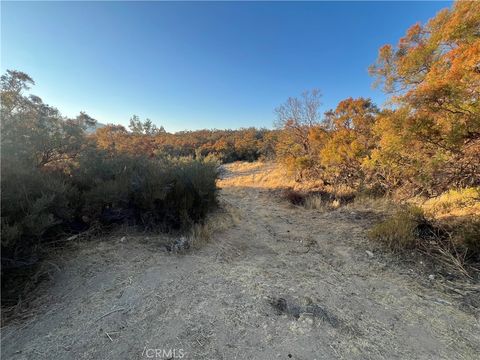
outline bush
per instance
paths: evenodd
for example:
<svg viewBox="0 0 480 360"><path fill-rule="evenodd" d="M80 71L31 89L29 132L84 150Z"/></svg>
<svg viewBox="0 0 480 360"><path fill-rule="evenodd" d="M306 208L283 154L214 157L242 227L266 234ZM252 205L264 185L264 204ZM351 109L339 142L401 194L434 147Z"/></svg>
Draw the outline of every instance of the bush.
<svg viewBox="0 0 480 360"><path fill-rule="evenodd" d="M480 263L480 219L476 219L467 219L462 222L455 225L451 231L452 235L452 242L458 252L462 253L464 259L469 260L475 263Z"/></svg>
<svg viewBox="0 0 480 360"><path fill-rule="evenodd" d="M387 219L382 222L377 224L371 228L368 234L370 238L381 242L393 250L399 250L410 249L415 247L420 237L427 235L429 233L430 227L424 216L423 212L420 208L412 206L403 208Z"/></svg>
<svg viewBox="0 0 480 360"><path fill-rule="evenodd" d="M305 195L299 192L292 189L287 189L283 192L282 197L294 205L304 205L306 199Z"/></svg>
<svg viewBox="0 0 480 360"><path fill-rule="evenodd" d="M205 216L207 211L215 204L217 168L214 162L188 159L151 159L143 157L134 157L124 154L117 155L113 157L98 151L94 157L90 154L80 157L78 169L73 172L73 180L78 187L85 194L82 206L82 215L105 222L117 222L127 220L132 223L139 224L148 228L161 227L165 229L179 229L188 227L191 223L201 221Z"/></svg>
<svg viewBox="0 0 480 360"><path fill-rule="evenodd" d="M187 230L191 225L202 221L208 212L216 203L216 184L217 168L214 163L191 159L173 160L160 160L120 155L112 157L101 151L90 149L79 157L76 164L68 175L58 171L47 171L33 167L14 165L7 160L2 162L2 266L6 268L30 263L36 258L37 246L43 241L53 239L65 233L73 233L87 228L93 223L104 225L123 222L138 225L150 230Z"/></svg>
<svg viewBox="0 0 480 360"><path fill-rule="evenodd" d="M438 262L442 263L450 269L464 275L469 276L470 270L475 269L480 261L480 219L468 217L451 221L451 219L427 220L422 209L414 206L407 206L382 222L372 227L368 234L371 239L379 241L395 251L401 251L416 248L431 256Z"/></svg>
<svg viewBox="0 0 480 360"><path fill-rule="evenodd" d="M61 175L46 173L19 163L10 166L7 161L2 161L2 177L1 181L2 197L1 201L2 221L1 237L2 253L2 265L12 265L17 261L29 263L28 258L41 239L51 236L52 232L58 232L62 230L62 224L68 223L74 218L75 208L79 194L76 188L65 181Z"/></svg>

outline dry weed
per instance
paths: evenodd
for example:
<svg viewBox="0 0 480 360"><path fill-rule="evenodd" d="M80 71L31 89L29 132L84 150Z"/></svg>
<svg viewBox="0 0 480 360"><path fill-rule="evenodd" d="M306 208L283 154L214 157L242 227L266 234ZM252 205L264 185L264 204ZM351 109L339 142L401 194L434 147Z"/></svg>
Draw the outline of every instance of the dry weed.
<svg viewBox="0 0 480 360"><path fill-rule="evenodd" d="M188 242L192 247L197 249L211 240L214 235L220 234L235 224L239 222L238 213L227 203L222 203L218 209L207 216L206 220L202 223L198 223L193 225L188 236Z"/></svg>

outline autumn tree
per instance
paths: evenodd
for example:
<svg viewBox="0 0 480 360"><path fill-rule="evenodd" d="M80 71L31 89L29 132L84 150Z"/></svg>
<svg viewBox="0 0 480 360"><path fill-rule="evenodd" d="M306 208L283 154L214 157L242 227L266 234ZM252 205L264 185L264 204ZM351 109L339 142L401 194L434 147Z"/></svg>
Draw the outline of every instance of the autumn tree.
<svg viewBox="0 0 480 360"><path fill-rule="evenodd" d="M375 155L381 167L393 161L391 149L400 143L404 145L394 157L396 164L403 164L406 172L417 174L414 181L421 184L424 189L436 188L440 191L453 185L462 186L480 184L480 2L460 1L454 3L452 9L445 9L441 11L425 25L417 24L411 27L396 46L386 45L380 49L377 63L371 66L370 71L377 79L377 84L382 84L385 91L390 93L399 113L386 116L377 127L383 131L381 147ZM411 149L416 149L417 162L412 157Z"/></svg>
<svg viewBox="0 0 480 360"><path fill-rule="evenodd" d="M124 126L120 125L107 124L107 125L99 129L98 128L93 136L99 148L113 152L122 151L125 149L124 144L127 140L128 133Z"/></svg>
<svg viewBox="0 0 480 360"><path fill-rule="evenodd" d="M325 170L324 176L330 177L336 182L342 182L354 186L361 182L365 176L362 170L362 163L370 158L371 152L375 146L376 140L372 129L379 111L377 107L372 103L370 99L358 98L357 99L349 98L340 102L335 109L326 113L327 128L329 133L328 137L324 137L325 141L319 153L319 161Z"/></svg>

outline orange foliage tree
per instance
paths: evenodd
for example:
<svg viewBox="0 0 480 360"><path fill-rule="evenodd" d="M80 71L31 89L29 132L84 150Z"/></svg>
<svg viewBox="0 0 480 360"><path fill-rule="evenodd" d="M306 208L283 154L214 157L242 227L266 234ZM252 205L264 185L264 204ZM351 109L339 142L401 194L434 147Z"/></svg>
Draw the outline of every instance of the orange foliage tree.
<svg viewBox="0 0 480 360"><path fill-rule="evenodd" d="M479 185L480 170L480 2L458 1L449 9L442 10L425 25L417 24L411 27L396 46L386 45L380 49L377 62L369 70L377 79L377 84L382 84L385 91L392 94L392 99L398 109L381 118L376 127L376 133L381 136L380 145L374 155L374 159L379 167L393 167L396 173L396 181L404 173L409 174L408 180L426 191L435 190L441 191L451 186Z"/></svg>

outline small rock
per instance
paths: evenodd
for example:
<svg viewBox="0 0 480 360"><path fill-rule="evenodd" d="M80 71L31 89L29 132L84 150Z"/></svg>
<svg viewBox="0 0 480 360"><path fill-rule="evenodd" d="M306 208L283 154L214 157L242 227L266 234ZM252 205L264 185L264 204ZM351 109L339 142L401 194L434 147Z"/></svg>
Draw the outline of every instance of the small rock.
<svg viewBox="0 0 480 360"><path fill-rule="evenodd" d="M427 277L431 280L434 280L435 279L435 275L431 274Z"/></svg>
<svg viewBox="0 0 480 360"><path fill-rule="evenodd" d="M368 250L365 251L369 258L373 258L374 255L373 252L372 252Z"/></svg>
<svg viewBox="0 0 480 360"><path fill-rule="evenodd" d="M190 247L190 243L188 239L183 236L173 242L172 251L175 252L176 252L189 249Z"/></svg>
<svg viewBox="0 0 480 360"><path fill-rule="evenodd" d="M310 316L305 314L301 314L299 320L300 321L308 325L312 325L313 323L313 318Z"/></svg>
<svg viewBox="0 0 480 360"><path fill-rule="evenodd" d="M435 300L433 301L439 304L447 305L451 305L453 304L443 299L439 298L438 298Z"/></svg>

